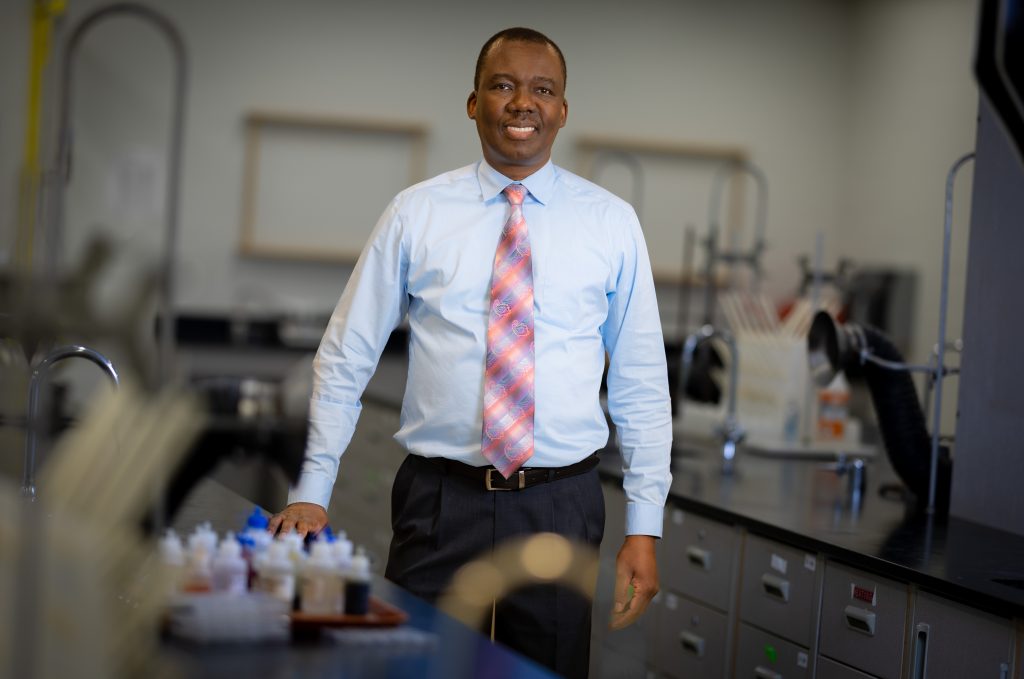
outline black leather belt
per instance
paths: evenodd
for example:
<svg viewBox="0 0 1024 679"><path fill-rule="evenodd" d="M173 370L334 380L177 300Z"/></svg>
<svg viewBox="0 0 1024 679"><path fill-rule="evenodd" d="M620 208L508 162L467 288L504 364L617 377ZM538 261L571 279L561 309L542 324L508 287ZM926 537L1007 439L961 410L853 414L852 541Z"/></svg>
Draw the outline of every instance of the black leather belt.
<svg viewBox="0 0 1024 679"><path fill-rule="evenodd" d="M599 461L597 454L593 454L572 465L555 468L522 468L506 479L492 466L476 467L457 461L444 458L423 458L428 461L443 468L447 473L474 481L489 491L499 491L520 490L533 486L578 475L594 469Z"/></svg>

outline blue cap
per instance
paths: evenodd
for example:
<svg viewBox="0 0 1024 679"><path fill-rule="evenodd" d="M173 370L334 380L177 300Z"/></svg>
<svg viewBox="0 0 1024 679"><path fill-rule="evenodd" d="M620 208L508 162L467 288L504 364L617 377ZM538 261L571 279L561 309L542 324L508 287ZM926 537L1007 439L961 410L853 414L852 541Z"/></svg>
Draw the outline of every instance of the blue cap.
<svg viewBox="0 0 1024 679"><path fill-rule="evenodd" d="M246 527L250 528L265 529L269 526L269 519L262 512L259 507L255 507L247 519L246 523Z"/></svg>

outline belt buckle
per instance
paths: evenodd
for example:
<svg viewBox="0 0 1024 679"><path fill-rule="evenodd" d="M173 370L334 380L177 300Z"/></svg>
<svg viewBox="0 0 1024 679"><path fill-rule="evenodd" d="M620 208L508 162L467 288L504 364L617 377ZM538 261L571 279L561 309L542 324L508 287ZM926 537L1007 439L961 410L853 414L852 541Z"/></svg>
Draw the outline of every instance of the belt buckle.
<svg viewBox="0 0 1024 679"><path fill-rule="evenodd" d="M517 487L513 488L497 487L492 484L492 473L497 472L499 470L492 468L486 470L485 479L485 488L489 491L500 491L521 490L525 488L525 473L522 469L517 472Z"/></svg>

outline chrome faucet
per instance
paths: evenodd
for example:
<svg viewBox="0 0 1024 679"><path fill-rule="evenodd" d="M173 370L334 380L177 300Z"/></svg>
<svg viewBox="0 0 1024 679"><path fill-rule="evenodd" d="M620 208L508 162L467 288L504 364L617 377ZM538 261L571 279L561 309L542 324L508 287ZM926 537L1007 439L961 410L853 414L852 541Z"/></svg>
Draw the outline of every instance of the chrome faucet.
<svg viewBox="0 0 1024 679"><path fill-rule="evenodd" d="M68 358L81 358L89 360L101 368L111 380L116 389L119 385L119 377L111 361L97 351L81 345L66 345L52 350L33 368L30 380L27 418L24 473L21 491L22 497L31 502L36 499L35 474L37 435L41 426L38 420L40 389L43 381L54 364Z"/></svg>
<svg viewBox="0 0 1024 679"><path fill-rule="evenodd" d="M746 433L738 421L736 413L736 401L738 377L738 361L739 357L737 345L732 335L726 331L716 329L710 325L705 325L686 338L683 351L682 364L681 386L683 397L680 402L680 413L682 413L682 401L685 400L686 386L695 350L700 343L715 338L721 339L728 347L730 354L728 400L725 421L715 430L722 440L722 474L732 474L735 467L735 457L738 444L742 442Z"/></svg>

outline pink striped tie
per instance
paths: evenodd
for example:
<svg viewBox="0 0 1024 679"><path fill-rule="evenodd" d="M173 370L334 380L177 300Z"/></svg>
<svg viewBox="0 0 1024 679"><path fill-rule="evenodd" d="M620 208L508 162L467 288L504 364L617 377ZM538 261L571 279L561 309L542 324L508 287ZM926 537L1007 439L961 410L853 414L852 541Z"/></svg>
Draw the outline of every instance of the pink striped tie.
<svg viewBox="0 0 1024 679"><path fill-rule="evenodd" d="M527 226L522 214L522 204L527 188L518 184L512 184L503 189L512 209L502 232L495 256L491 286L484 393L482 452L485 458L507 479L534 453L534 350L533 283L531 255Z"/></svg>

